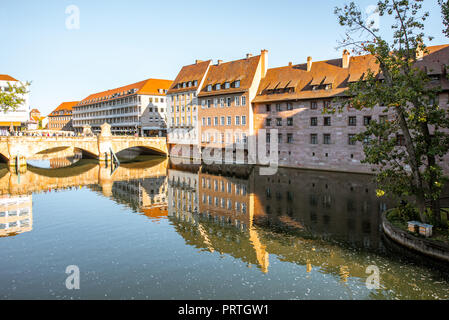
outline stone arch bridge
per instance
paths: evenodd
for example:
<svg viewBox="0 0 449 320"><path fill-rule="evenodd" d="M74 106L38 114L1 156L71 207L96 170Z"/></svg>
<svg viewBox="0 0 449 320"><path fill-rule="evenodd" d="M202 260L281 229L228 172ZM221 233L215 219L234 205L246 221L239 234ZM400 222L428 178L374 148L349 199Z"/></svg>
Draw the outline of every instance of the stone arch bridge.
<svg viewBox="0 0 449 320"><path fill-rule="evenodd" d="M44 137L22 136L16 136L0 137L0 156L9 163L10 168L14 168L18 165L26 168L26 160L38 153L47 150L65 147L72 147L77 148L100 161L110 161L110 153L111 149L115 153L134 147L139 147L151 150L161 154L168 154L166 139L165 137L140 137L118 136L112 136L110 132L110 126L106 124L102 126L101 134L97 136L77 137Z"/></svg>

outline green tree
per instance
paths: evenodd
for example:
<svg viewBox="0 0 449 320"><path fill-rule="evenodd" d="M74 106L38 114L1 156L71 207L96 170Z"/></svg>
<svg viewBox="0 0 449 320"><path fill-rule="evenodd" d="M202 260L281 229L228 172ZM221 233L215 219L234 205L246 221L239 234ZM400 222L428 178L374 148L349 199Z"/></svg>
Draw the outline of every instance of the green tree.
<svg viewBox="0 0 449 320"><path fill-rule="evenodd" d="M368 21L358 6L353 2L334 10L339 22L346 30L345 36L339 45L348 47L358 54L370 54L375 57L381 76L376 72L370 71L366 78L349 86L347 99L338 101L338 106L328 112L342 111L347 105L360 110L384 105L384 112L394 116L388 121L371 121L364 132L357 136L357 140L362 141L364 145L365 158L364 162L374 165L378 184L387 194L394 195L399 199L411 196L423 222L430 220L436 224L440 223L440 206L439 199L443 185L447 180L439 163L449 150L449 136L447 130L449 126L449 112L439 107L438 97L441 87L432 84L426 72L417 66L417 62L427 50L424 41L433 39L424 35L424 24L429 16L429 12L423 12L421 0L382 0L377 3L379 16L392 21L391 29L393 34L382 36L374 21ZM447 16L447 3L442 3L443 20L446 26Z"/></svg>
<svg viewBox="0 0 449 320"><path fill-rule="evenodd" d="M32 83L28 82L24 83L26 84L20 82L16 82L12 84L8 81L8 87L4 91L0 91L0 110L4 112L13 111L17 109L25 101L23 95L27 93L27 88Z"/></svg>

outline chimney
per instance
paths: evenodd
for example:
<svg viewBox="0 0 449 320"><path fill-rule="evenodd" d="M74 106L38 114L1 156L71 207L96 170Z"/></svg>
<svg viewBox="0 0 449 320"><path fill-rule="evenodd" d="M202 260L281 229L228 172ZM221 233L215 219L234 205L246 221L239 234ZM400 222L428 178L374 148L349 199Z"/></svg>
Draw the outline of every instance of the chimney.
<svg viewBox="0 0 449 320"><path fill-rule="evenodd" d="M247 60L248 59L252 57L252 54L251 53L247 53L246 56Z"/></svg>
<svg viewBox="0 0 449 320"><path fill-rule="evenodd" d="M199 59L195 60L195 64L197 64L203 62L202 60L197 60Z"/></svg>
<svg viewBox="0 0 449 320"><path fill-rule="evenodd" d="M219 65L223 63L223 60L217 60L217 65Z"/></svg>
<svg viewBox="0 0 449 320"><path fill-rule="evenodd" d="M347 68L349 67L350 55L349 51L345 49L343 52L342 57L342 68L348 69Z"/></svg>
<svg viewBox="0 0 449 320"><path fill-rule="evenodd" d="M292 66L292 62L290 62L289 61L288 66Z"/></svg>
<svg viewBox="0 0 449 320"><path fill-rule="evenodd" d="M307 59L307 72L310 72L311 71L312 63L312 58L310 55Z"/></svg>
<svg viewBox="0 0 449 320"><path fill-rule="evenodd" d="M264 49L262 49L261 52L261 59L262 75L261 73L262 78L265 77L267 71L268 61L268 50Z"/></svg>

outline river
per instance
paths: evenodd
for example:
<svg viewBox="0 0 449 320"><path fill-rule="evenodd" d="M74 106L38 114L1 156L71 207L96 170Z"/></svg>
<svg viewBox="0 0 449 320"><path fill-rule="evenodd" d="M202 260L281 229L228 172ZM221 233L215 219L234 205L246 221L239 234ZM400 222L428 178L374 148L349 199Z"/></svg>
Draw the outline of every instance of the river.
<svg viewBox="0 0 449 320"><path fill-rule="evenodd" d="M164 158L152 156L140 156L139 161L124 163L114 170L102 166L91 160L68 158L68 164L60 159L53 165L46 158L40 168L38 159L23 174L10 173L6 166L0 167L0 298L5 299L449 299L449 274L443 266L404 253L383 236L380 226L380 213L391 205L386 199L376 197L372 176L280 168L274 176L261 176L256 166L212 166L174 165ZM66 288L67 266L77 266L81 285L77 291ZM374 271L380 282L374 288L366 285Z"/></svg>

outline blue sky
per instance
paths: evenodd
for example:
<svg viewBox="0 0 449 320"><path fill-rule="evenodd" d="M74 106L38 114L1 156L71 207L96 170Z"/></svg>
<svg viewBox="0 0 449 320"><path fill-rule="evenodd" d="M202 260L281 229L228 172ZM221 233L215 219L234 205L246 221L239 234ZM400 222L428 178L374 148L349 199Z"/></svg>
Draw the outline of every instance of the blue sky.
<svg viewBox="0 0 449 320"><path fill-rule="evenodd" d="M337 41L345 32L338 24L333 12L334 7L349 2L344 0L328 1L321 0L223 1L209 0L171 1L133 0L124 1L110 0L95 0L87 1L75 0L7 1L1 0L0 5L0 31L2 29L0 55L0 74L8 74L18 79L32 81L30 97L31 105L47 114L63 101L79 100L94 92L101 91L149 78L174 79L182 66L193 63L195 59L221 59L225 61L242 58L248 53L259 54L261 49L269 49L269 67L285 66L290 61L301 64L309 55L318 60L340 57L340 50L336 51ZM425 30L436 37L432 44L449 43L449 39L444 38L441 32L442 26L437 0L425 0L425 7L432 13ZM76 5L80 11L80 28L76 30L67 30L65 8L70 5ZM380 21L381 31L388 32L388 24L384 17ZM356 1L364 9L377 1Z"/></svg>

